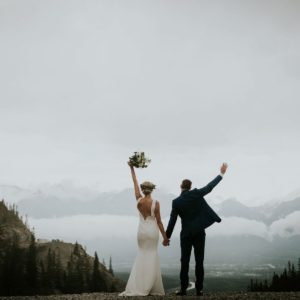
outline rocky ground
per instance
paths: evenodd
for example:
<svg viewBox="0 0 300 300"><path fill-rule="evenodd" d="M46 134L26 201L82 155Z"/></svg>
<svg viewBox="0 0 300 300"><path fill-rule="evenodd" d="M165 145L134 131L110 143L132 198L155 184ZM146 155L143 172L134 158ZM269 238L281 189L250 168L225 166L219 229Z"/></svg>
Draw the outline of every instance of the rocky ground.
<svg viewBox="0 0 300 300"><path fill-rule="evenodd" d="M91 293L93 294L83 294L61 295L39 296L27 296L5 297L0 297L0 300L32 300L30 299L39 300L99 300L103 300L126 299L131 298L135 300L171 300L181 298L177 296L172 295L160 296L138 297L118 297L118 294ZM255 299L266 300L289 300L300 299L300 292L271 293L249 293L244 292L240 293L208 293L204 295L201 299L213 300L232 299L230 300L244 299L257 300ZM193 295L189 295L182 298L190 300L199 300L200 297L197 297Z"/></svg>

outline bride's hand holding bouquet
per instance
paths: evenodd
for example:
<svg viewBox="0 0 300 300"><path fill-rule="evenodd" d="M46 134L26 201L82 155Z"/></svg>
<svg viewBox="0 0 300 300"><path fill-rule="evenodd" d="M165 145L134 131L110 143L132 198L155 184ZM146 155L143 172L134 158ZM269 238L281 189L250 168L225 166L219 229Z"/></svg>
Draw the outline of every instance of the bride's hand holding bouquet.
<svg viewBox="0 0 300 300"><path fill-rule="evenodd" d="M148 166L151 161L150 159L146 157L144 152L134 152L134 154L133 155L129 157L129 161L127 162L130 167L133 181L134 184L135 194L137 200L142 197L141 190L140 192L140 187L137 180L134 168L144 168L148 167Z"/></svg>
<svg viewBox="0 0 300 300"><path fill-rule="evenodd" d="M152 160L146 157L144 152L134 152L134 154L130 157L129 158L128 164L130 167L143 168L147 168L151 161Z"/></svg>

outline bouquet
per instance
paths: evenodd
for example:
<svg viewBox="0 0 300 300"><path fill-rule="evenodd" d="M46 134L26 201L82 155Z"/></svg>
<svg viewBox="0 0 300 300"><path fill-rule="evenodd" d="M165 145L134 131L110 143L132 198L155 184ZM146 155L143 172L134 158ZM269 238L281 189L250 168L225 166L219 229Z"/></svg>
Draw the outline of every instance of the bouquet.
<svg viewBox="0 0 300 300"><path fill-rule="evenodd" d="M148 166L151 161L151 159L149 159L146 157L144 152L134 152L134 155L130 157L129 156L129 161L131 165L137 168L144 168L148 167Z"/></svg>

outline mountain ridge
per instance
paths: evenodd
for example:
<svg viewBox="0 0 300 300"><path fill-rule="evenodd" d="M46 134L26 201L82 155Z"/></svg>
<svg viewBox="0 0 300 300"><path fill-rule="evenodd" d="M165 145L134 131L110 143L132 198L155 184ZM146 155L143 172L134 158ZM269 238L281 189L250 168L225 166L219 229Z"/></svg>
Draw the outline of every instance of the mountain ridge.
<svg viewBox="0 0 300 300"><path fill-rule="evenodd" d="M282 219L292 213L296 211L300 211L300 197L288 201L270 204L266 204L259 206L250 207L245 205L241 203L235 199L228 199L222 202L220 206L216 211L223 216L228 217L236 216L237 217L243 217L249 220L254 220L263 222L267 225L271 225L275 221Z"/></svg>
<svg viewBox="0 0 300 300"><path fill-rule="evenodd" d="M8 198L10 202L17 203L18 209L24 216L26 214L33 218L47 218L86 214L97 215L105 214L112 215L119 215L132 216L137 214L133 204L134 202L133 190L130 188L115 192L100 192L92 189L60 184L61 185L48 186L44 189L33 190L25 189L16 186L0 185L0 198ZM222 201L218 200L217 205L208 195L208 202L217 213L224 217L238 217L262 222L267 225L271 225L275 221L283 218L295 211L300 211L300 196L280 202L271 201L257 206L248 206L233 198L229 198ZM176 195L163 191L158 191L153 192L153 198L159 200L161 204L161 210L163 217L168 216L171 208L171 204Z"/></svg>

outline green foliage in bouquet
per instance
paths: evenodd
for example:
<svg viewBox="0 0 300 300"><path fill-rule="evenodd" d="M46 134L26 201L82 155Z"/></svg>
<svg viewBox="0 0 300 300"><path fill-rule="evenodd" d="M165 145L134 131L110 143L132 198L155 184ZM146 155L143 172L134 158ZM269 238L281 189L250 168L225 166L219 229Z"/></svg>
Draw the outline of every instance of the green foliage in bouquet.
<svg viewBox="0 0 300 300"><path fill-rule="evenodd" d="M130 164L135 167L138 168L144 168L148 167L148 166L151 161L151 159L149 159L146 157L144 152L134 152L134 155L130 157L129 158Z"/></svg>

